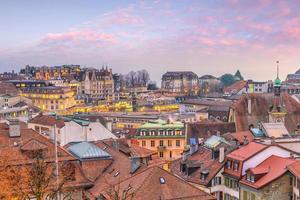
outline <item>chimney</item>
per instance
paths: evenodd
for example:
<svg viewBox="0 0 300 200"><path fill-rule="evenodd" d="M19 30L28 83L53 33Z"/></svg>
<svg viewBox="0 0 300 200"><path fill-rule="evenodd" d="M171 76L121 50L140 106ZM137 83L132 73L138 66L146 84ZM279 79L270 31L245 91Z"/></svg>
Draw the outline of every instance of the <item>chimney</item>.
<svg viewBox="0 0 300 200"><path fill-rule="evenodd" d="M131 139L128 139L127 142L128 146L131 147L132 145Z"/></svg>
<svg viewBox="0 0 300 200"><path fill-rule="evenodd" d="M113 141L112 145L115 150L118 151L119 151L119 141L117 140L113 140Z"/></svg>
<svg viewBox="0 0 300 200"><path fill-rule="evenodd" d="M9 137L19 137L21 136L20 127L20 123L18 119L10 119L9 122Z"/></svg>
<svg viewBox="0 0 300 200"><path fill-rule="evenodd" d="M225 154L225 148L223 147L222 146L219 150L219 161L221 164L224 160Z"/></svg>
<svg viewBox="0 0 300 200"><path fill-rule="evenodd" d="M247 145L249 142L246 135L245 137L244 135L243 144L243 145Z"/></svg>
<svg viewBox="0 0 300 200"><path fill-rule="evenodd" d="M250 114L251 116L252 111L251 102L251 98L248 98L248 114Z"/></svg>

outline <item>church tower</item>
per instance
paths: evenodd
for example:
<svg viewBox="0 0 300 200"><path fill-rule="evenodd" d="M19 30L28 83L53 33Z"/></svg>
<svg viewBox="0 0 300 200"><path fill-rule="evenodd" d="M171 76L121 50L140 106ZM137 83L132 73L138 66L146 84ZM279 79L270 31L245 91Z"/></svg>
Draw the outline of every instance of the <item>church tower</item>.
<svg viewBox="0 0 300 200"><path fill-rule="evenodd" d="M272 123L284 123L285 121L285 117L287 113L285 107L283 99L281 93L281 81L279 77L279 61L277 61L277 76L275 80L274 81L274 96L272 99L272 103L269 109L269 122Z"/></svg>

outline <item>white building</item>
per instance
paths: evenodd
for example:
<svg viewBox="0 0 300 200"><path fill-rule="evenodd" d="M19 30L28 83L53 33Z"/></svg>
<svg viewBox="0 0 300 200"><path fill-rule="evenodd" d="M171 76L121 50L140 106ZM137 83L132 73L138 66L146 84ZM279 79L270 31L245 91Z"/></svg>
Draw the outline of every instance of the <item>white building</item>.
<svg viewBox="0 0 300 200"><path fill-rule="evenodd" d="M55 140L54 132L56 133L57 140L61 146L65 145L72 142L93 141L103 140L106 139L115 138L117 137L113 134L104 126L99 122L91 122L87 120L78 119L74 118L62 117L56 118L55 116L39 115L28 122L28 128L32 128L41 134L53 140ZM56 130L54 131L54 128L56 124Z"/></svg>

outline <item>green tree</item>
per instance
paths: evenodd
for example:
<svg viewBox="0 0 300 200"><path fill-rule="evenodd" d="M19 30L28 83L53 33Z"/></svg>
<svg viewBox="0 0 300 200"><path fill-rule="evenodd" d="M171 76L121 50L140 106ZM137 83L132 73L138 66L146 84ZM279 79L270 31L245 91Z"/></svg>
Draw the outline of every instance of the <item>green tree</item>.
<svg viewBox="0 0 300 200"><path fill-rule="evenodd" d="M232 85L236 81L234 76L231 74L225 74L220 77L221 82L225 87L228 86Z"/></svg>
<svg viewBox="0 0 300 200"><path fill-rule="evenodd" d="M243 76L242 76L240 71L238 70L237 70L234 76L235 80L240 81L240 80L244 80Z"/></svg>

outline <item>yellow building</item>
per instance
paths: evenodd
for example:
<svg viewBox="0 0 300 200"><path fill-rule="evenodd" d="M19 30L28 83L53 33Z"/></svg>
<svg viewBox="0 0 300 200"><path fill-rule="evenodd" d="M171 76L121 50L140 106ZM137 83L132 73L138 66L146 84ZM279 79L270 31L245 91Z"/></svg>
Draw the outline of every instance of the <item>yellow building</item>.
<svg viewBox="0 0 300 200"><path fill-rule="evenodd" d="M158 152L158 156L166 160L173 160L181 157L181 153L182 153L186 144L186 138L185 125L181 122L177 121L175 122L160 120L150 121L144 124L139 127L137 135L135 137L139 144L139 146Z"/></svg>
<svg viewBox="0 0 300 200"><path fill-rule="evenodd" d="M44 111L60 111L71 107L75 105L76 105L75 94L70 88L66 87L61 87L50 86L46 87L32 87L24 88L22 91L21 96L25 97L32 100L33 105L39 108Z"/></svg>

